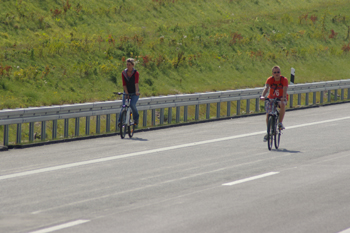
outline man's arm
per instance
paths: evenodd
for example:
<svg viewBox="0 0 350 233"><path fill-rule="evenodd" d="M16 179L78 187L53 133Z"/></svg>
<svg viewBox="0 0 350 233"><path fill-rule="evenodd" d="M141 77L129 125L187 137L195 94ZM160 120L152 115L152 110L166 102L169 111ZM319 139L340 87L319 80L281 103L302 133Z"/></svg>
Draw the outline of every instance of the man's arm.
<svg viewBox="0 0 350 233"><path fill-rule="evenodd" d="M262 93L261 97L265 98L266 95L270 87L270 85L269 84L265 84L265 87Z"/></svg>
<svg viewBox="0 0 350 233"><path fill-rule="evenodd" d="M288 86L283 86L283 96L281 100L282 101L287 100L287 92Z"/></svg>

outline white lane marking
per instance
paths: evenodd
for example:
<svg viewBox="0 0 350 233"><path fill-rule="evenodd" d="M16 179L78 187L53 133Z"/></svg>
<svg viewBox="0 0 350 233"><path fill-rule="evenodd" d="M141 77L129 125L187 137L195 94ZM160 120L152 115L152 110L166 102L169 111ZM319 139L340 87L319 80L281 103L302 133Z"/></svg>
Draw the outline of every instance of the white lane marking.
<svg viewBox="0 0 350 233"><path fill-rule="evenodd" d="M114 156L103 158L91 160L79 162L63 165L45 168L29 171L0 176L0 180L4 180L14 178L25 176L47 172L70 168L86 165L104 162L125 158L154 153L167 151L171 150L184 148L194 146L211 143L234 139L257 135L265 133L265 131L261 131L259 132L251 133L221 138L190 143L174 146L167 147L156 149L150 150L131 153L122 155Z"/></svg>
<svg viewBox="0 0 350 233"><path fill-rule="evenodd" d="M280 173L278 172L270 172L268 173L267 173L251 177L235 181L227 183L221 184L225 186L230 186L246 182L262 178L269 176L270 176Z"/></svg>
<svg viewBox="0 0 350 233"><path fill-rule="evenodd" d="M347 229L340 232L338 233L350 233L350 228Z"/></svg>
<svg viewBox="0 0 350 233"><path fill-rule="evenodd" d="M298 128L302 127L315 125L319 124L323 124L333 122L344 120L350 119L350 117L342 117L344 118L340 118L328 120L321 121L308 123L292 126L289 126L285 128L287 129L291 129Z"/></svg>
<svg viewBox="0 0 350 233"><path fill-rule="evenodd" d="M62 165L23 172L6 175L0 176L0 180L3 180L20 177L36 174L64 169L76 167L86 165L104 162L125 158L154 153L167 151L177 149L206 144L235 139L258 135L267 133L264 131L260 131L258 132L250 133L232 136L197 142L190 143L179 145L150 150L137 152L121 155L91 160ZM291 129L326 123L350 119L350 117L339 118L335 119L316 122L309 123L293 126L287 127L287 129Z"/></svg>
<svg viewBox="0 0 350 233"><path fill-rule="evenodd" d="M29 233L47 233L63 229L71 227L85 223L91 221L89 220L79 220L75 221L59 225L48 228L42 229L37 231L31 232Z"/></svg>

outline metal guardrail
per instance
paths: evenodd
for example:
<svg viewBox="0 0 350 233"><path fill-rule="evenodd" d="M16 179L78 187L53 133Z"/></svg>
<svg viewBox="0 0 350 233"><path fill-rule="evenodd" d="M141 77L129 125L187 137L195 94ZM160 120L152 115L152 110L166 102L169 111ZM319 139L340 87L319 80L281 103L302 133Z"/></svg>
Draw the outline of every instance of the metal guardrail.
<svg viewBox="0 0 350 233"><path fill-rule="evenodd" d="M86 117L85 131L85 135L90 135L90 117L96 116L96 134L100 134L100 116L106 115L106 133L110 132L111 113L116 115L117 120L122 103L121 99L116 101L110 101L78 104L14 109L6 109L0 111L0 123L4 128L4 133L3 142L4 146L9 146L9 126L17 124L16 137L16 144L21 144L22 124L29 123L29 142L34 142L34 122L41 122L41 141L46 141L46 121L52 121L52 139L57 139L57 120L64 119L64 138L68 138L69 123L69 119L75 118L75 137L79 137L79 133L80 117ZM180 107L183 107L183 121L187 122L188 106L195 106L195 120L199 120L199 105L206 104L206 119L210 119L210 104L216 103L216 118L220 118L220 107L222 102L227 102L227 117L231 117L231 101L237 101L236 115L241 115L241 101L246 100L246 113L250 113L250 101L255 99L255 112L260 112L259 98L264 88L247 89L190 94L171 95L154 97L140 98L137 104L138 111L143 111L142 127L147 127L147 111L152 111L151 125L154 126L156 119L156 109L160 110L159 117L160 125L164 125L164 109L168 108L168 115L172 116L172 109L176 107L176 123L180 123ZM305 93L305 105L309 105L309 94L313 92L313 97L312 104L316 104L316 93L320 93L320 104L323 104L324 96L328 95L327 102L331 102L331 91L334 91L334 95L333 102L338 100L338 90L341 90L339 100L344 100L344 90L347 89L347 99L350 99L350 79L345 80L322 82L302 84L290 85L288 89L289 99L289 107L294 108L293 95L298 95L298 101L297 105L301 105L301 94ZM172 117L168 117L168 124L172 124ZM117 124L114 130L118 130Z"/></svg>

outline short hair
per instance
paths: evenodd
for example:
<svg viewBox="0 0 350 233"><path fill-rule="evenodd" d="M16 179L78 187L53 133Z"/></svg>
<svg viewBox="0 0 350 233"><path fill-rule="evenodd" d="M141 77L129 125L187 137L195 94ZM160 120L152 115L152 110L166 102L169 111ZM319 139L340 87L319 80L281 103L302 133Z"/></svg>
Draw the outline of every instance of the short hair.
<svg viewBox="0 0 350 233"><path fill-rule="evenodd" d="M274 69L278 68L280 71L280 67L276 65L276 67L275 65L272 69L272 73Z"/></svg>
<svg viewBox="0 0 350 233"><path fill-rule="evenodd" d="M135 64L135 60L132 58L128 58L126 61L131 63L133 66Z"/></svg>

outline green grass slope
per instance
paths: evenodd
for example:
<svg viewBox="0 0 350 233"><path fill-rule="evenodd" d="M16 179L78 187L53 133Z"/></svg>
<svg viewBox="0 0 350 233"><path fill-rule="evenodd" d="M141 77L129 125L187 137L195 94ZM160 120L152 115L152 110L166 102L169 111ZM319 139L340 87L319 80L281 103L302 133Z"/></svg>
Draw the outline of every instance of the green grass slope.
<svg viewBox="0 0 350 233"><path fill-rule="evenodd" d="M297 0L293 1L267 0L104 0L97 1L93 0L80 1L75 0L0 0L0 109L10 108L84 102L110 100L115 98L111 92L122 90L121 79L121 72L125 67L125 59L129 57L136 58L138 62L136 66L140 73L140 88L143 96L212 91L262 86L271 72L271 67L276 64L281 66L283 74L289 77L290 67L296 68L296 82L298 83L349 78L350 70L349 62L350 40L350 5L348 0Z"/></svg>

